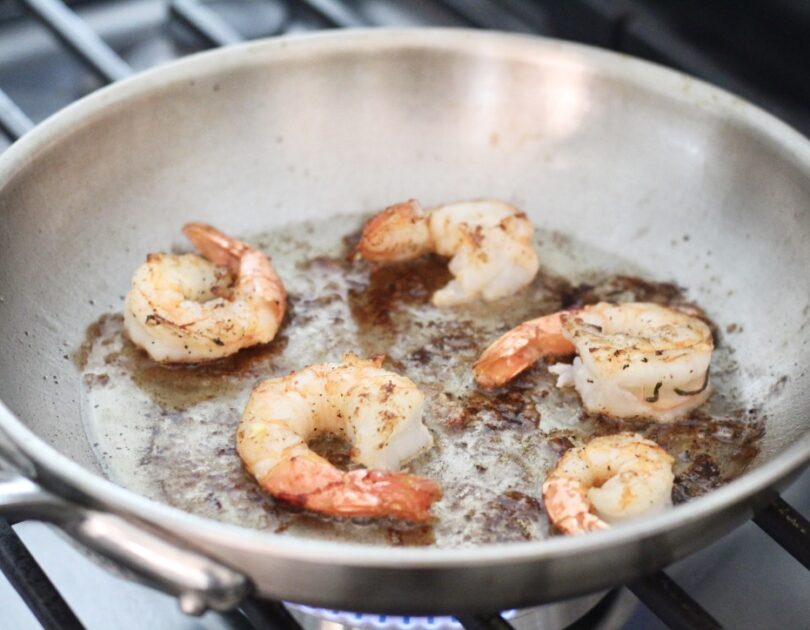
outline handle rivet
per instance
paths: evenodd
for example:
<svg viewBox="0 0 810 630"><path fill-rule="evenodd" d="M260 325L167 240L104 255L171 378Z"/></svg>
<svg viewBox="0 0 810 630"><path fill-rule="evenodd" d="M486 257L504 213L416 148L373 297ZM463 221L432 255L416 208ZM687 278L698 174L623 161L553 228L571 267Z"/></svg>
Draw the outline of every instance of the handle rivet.
<svg viewBox="0 0 810 630"><path fill-rule="evenodd" d="M194 616L200 616L208 609L207 604L204 598L199 593L192 591L187 591L179 595L179 604L181 611L187 615Z"/></svg>

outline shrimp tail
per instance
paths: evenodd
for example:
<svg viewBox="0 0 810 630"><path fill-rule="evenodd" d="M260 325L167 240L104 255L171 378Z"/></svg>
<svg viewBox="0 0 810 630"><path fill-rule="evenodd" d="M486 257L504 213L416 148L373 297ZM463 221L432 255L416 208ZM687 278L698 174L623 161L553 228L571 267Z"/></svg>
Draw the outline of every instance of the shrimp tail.
<svg viewBox="0 0 810 630"><path fill-rule="evenodd" d="M228 267L232 273L238 273L241 260L250 247L240 241L228 236L210 225L202 223L188 223L182 229L184 234L200 252L203 256L217 265Z"/></svg>
<svg viewBox="0 0 810 630"><path fill-rule="evenodd" d="M270 471L261 482L262 488L278 499L308 510L341 516L358 517L375 517L386 516L402 520L423 522L432 520L430 506L443 495L439 486L435 481L404 473L366 469L344 472L325 462L314 461L301 457L295 457L281 463Z"/></svg>
<svg viewBox="0 0 810 630"><path fill-rule="evenodd" d="M608 524L590 511L590 506L583 484L572 478L558 477L547 480L543 485L542 490L546 510L549 515L553 515L552 522L555 528L563 534L577 534L609 528Z"/></svg>
<svg viewBox="0 0 810 630"><path fill-rule="evenodd" d="M501 386L532 365L541 358L568 355L575 352L575 346L562 335L562 318L573 311L563 311L525 322L505 334L488 347L473 366L473 374L478 384L486 388L491 388Z"/></svg>

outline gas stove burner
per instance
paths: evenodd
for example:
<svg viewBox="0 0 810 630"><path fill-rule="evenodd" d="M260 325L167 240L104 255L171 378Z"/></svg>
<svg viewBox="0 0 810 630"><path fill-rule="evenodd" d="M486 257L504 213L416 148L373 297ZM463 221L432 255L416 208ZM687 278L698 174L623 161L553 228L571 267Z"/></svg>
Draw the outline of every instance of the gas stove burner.
<svg viewBox="0 0 810 630"><path fill-rule="evenodd" d="M372 630L390 629L395 630L449 630L462 629L463 625L451 616L403 616L357 613L325 609L287 603L288 608L292 609L321 620L336 623L353 629ZM503 619L512 619L517 614L515 609L500 613Z"/></svg>

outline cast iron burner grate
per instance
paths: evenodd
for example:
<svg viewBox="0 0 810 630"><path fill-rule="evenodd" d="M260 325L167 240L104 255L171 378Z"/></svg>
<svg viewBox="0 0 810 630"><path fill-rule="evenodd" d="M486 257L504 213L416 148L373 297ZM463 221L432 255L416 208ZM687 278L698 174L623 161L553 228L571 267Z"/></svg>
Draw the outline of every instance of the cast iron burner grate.
<svg viewBox="0 0 810 630"><path fill-rule="evenodd" d="M571 0L567 3L481 0L475 3L456 0L436 0L432 3L456 16L463 25L531 33L546 33L628 52L684 70L750 98L807 132L810 127L810 116L800 104L810 88L806 81L794 81L794 90L778 89L780 78L804 77L802 65L808 51L791 51L791 60L780 59L764 39L758 45L769 48L768 62L780 66L780 77L769 76L769 91L749 73L740 73L718 61L724 54L706 55L677 29L672 4L647 3L643 9L633 0ZM70 630L84 627L6 520L0 519L0 568L44 629ZM58 0L19 0L18 4L24 7L40 22L104 84L132 75L134 69L65 3ZM361 3L336 0L275 0L273 12L263 25L263 37L296 30L302 21L315 28L374 26L376 21L357 9ZM490 614L423 617L399 617L324 610L294 605L289 606L329 621L355 627L435 630L462 627L468 630L509 630L512 612ZM667 625L673 628L720 628L720 624L662 571L625 586ZM170 17L196 34L199 48L233 44L247 39L207 3L197 0L168 0ZM810 523L779 497L754 517L754 522L810 570ZM255 628L297 629L301 626L283 603L248 598L237 612ZM27 132L35 123L0 89L0 128L12 142ZM787 4L775 1L770 18L790 20L794 29L802 27L796 20L810 24L810 13L792 13ZM616 589L603 598L597 606L569 628L591 628L616 596ZM12 10L0 3L0 18L15 18ZM726 1L713 4L712 11L722 11ZM678 4L688 13L690 1Z"/></svg>
<svg viewBox="0 0 810 630"><path fill-rule="evenodd" d="M548 35L621 51L683 70L753 101L810 135L810 82L806 81L806 60L810 55L810 5L790 0L748 1L743 9L735 0L716 0L708 6L698 0L565 0L422 0L410 3L384 0L167 0L169 18L166 30L173 39L170 57L202 48L232 44L255 37L317 29L391 25L431 25L476 27ZM111 28L104 39L71 9L68 4L93 18L103 7L119 9L124 21L134 15L130 9L149 4L159 20L167 22L162 0L55 0L0 0L0 24L22 24L25 9L50 31L96 77L98 86L130 75L138 61L129 63L104 40L115 40L122 28ZM0 88L0 130L14 140L34 125L28 115ZM23 87L12 86L24 101L30 93L31 72L15 77ZM37 120L45 116L39 111L30 116ZM123 42L119 49L132 45L132 40ZM109 19L94 21L109 26ZM9 80L0 74L0 83Z"/></svg>

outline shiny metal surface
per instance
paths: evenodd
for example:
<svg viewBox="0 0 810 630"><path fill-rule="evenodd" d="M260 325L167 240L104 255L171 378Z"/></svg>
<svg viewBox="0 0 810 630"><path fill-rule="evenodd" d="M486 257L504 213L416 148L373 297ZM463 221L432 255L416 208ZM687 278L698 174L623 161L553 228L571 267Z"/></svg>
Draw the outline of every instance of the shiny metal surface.
<svg viewBox="0 0 810 630"><path fill-rule="evenodd" d="M0 331L3 410L0 425L36 466L37 482L55 492L145 520L245 572L265 595L316 605L396 613L434 613L527 606L601 589L659 568L706 545L745 520L810 459L810 377L806 369L810 250L810 147L805 139L758 109L688 77L610 53L528 37L437 30L339 33L263 42L194 57L126 81L77 103L29 134L0 159ZM185 220L226 221L233 232L244 233L298 219L376 209L398 198L419 197L426 203L487 195L514 201L542 225L624 255L647 275L678 281L710 312L744 324L745 333L734 337L742 389L768 413L767 433L757 467L734 483L667 513L586 537L461 549L388 549L297 540L206 521L140 497L102 480L80 422L77 372L66 356L80 344L84 326L104 311L117 310L131 271L156 242L171 243ZM53 385L49 396L41 396L43 382Z"/></svg>
<svg viewBox="0 0 810 630"><path fill-rule="evenodd" d="M155 588L176 596L182 609L186 614L199 615L210 609L227 610L237 605L249 590L248 582L242 575L194 552L182 548L178 542L171 543L142 526L137 525L113 514L79 507L44 490L33 481L10 471L0 471L0 515L23 519L37 519L55 524L78 542L128 571L130 575Z"/></svg>

